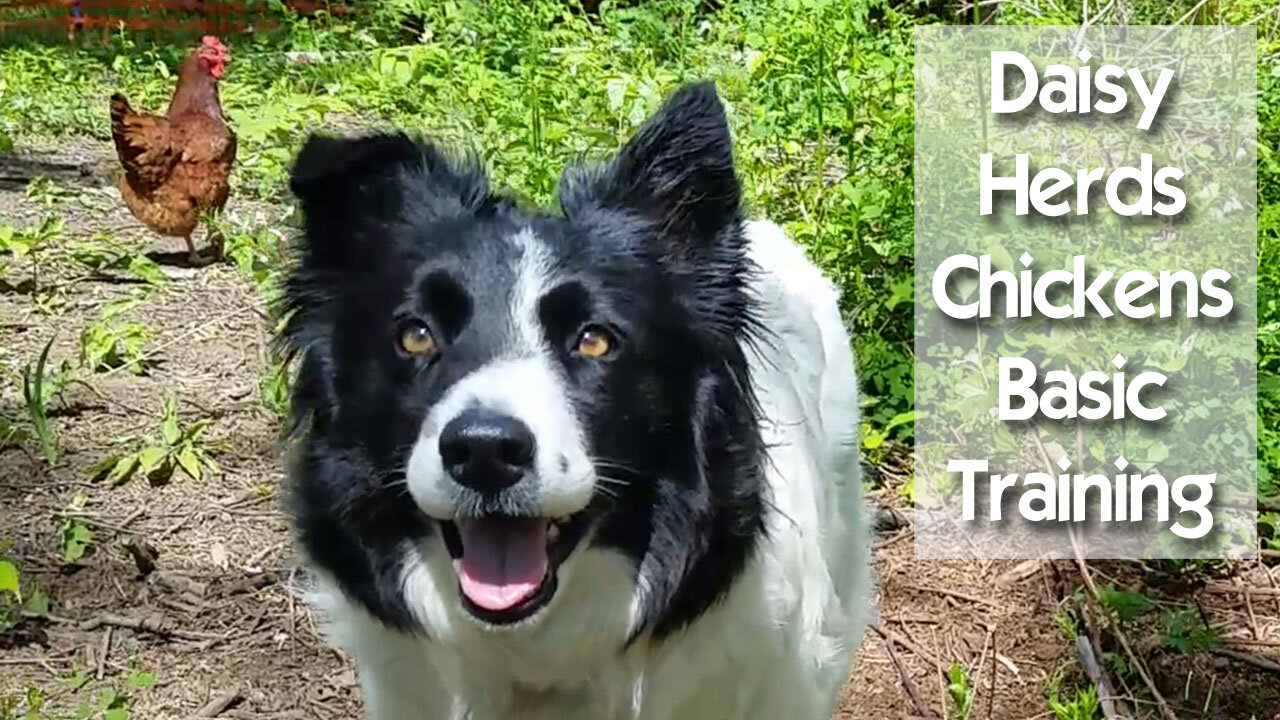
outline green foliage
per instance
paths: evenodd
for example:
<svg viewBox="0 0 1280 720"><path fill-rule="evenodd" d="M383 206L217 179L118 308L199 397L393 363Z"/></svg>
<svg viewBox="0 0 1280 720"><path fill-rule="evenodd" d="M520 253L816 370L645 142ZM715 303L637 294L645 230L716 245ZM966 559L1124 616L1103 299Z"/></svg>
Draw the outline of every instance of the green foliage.
<svg viewBox="0 0 1280 720"><path fill-rule="evenodd" d="M948 681L947 691L952 703L952 712L951 717L955 720L965 720L969 716L973 699L973 689L972 684L964 667L959 662L953 662L948 671L947 676Z"/></svg>
<svg viewBox="0 0 1280 720"><path fill-rule="evenodd" d="M1057 610L1054 615L1054 621L1064 641L1068 643L1075 643L1080 633L1079 622L1074 612L1064 607Z"/></svg>
<svg viewBox="0 0 1280 720"><path fill-rule="evenodd" d="M1258 252L1258 385L1260 430L1258 439L1260 495L1276 498L1280 497L1280 295L1275 290L1280 287L1280 66L1272 62L1260 62L1258 78ZM1280 38L1267 37L1260 32L1259 58L1273 57L1280 52ZM1274 547L1280 547L1280 531L1273 523L1262 538Z"/></svg>
<svg viewBox="0 0 1280 720"><path fill-rule="evenodd" d="M276 275L285 267L287 261L283 251L283 243L280 238L278 232L264 225L250 228L224 225L215 221L215 226L225 237L224 251L227 258L231 260L242 275L253 282L266 295L270 296Z"/></svg>
<svg viewBox="0 0 1280 720"><path fill-rule="evenodd" d="M27 198L35 200L47 211L53 209L64 202L71 194L69 190L46 177L37 177L28 184L26 194Z"/></svg>
<svg viewBox="0 0 1280 720"><path fill-rule="evenodd" d="M163 284L165 280L163 273L155 262L137 250L136 245L125 246L118 243L105 233L100 233L88 239L79 239L66 243L65 247L72 260L92 270L100 272L111 271L122 271L134 278L150 286L158 286Z"/></svg>
<svg viewBox="0 0 1280 720"><path fill-rule="evenodd" d="M58 383L54 382L47 385L46 364L55 336L47 341L34 365L28 364L24 369L22 379L22 390L26 410L47 462L51 465L56 464L58 455L57 441L48 419L48 405L55 390L60 391Z"/></svg>
<svg viewBox="0 0 1280 720"><path fill-rule="evenodd" d="M1057 687L1051 688L1048 701L1049 707L1056 720L1095 720L1102 716L1100 701L1096 686L1091 685L1073 693L1069 699L1065 699L1059 696Z"/></svg>
<svg viewBox="0 0 1280 720"><path fill-rule="evenodd" d="M242 142L234 183L238 196L280 197L289 160L307 131L355 115L426 132L449 143L467 139L494 171L495 185L511 187L544 204L552 199L558 168L571 159L600 156L616 147L675 84L700 77L714 78L731 106L739 163L754 209L782 222L840 285L866 395L867 436L878 453L890 440L910 441L913 423L898 422L912 407L913 195L912 28L919 23L973 21L948 9L929 11L918 3L739 0L710 13L699 0L656 0L622 8L606 3L598 17L588 17L563 0L495 0L486 3L391 0L370 5L366 21L289 21L282 32L258 34L240 41L222 89L223 105ZM0 125L35 134L85 133L108 137L101 88L120 88L141 108L167 103L183 48L148 44L121 32L110 51L21 45L0 50ZM1263 276L1280 274L1276 244L1276 70L1262 62L1259 72L1259 233ZM1264 428L1260 440L1265 492L1273 491L1272 468L1280 468L1280 443L1271 429L1280 411L1280 382L1276 382L1280 307L1267 298L1260 304ZM1000 3L998 24L1077 24L1085 11L1078 0L1051 4ZM1172 23L1194 5L1180 1L1129 6L1128 23ZM1246 23L1256 15L1254 1L1214 4L1215 11L1191 21ZM262 276L262 261L228 235L228 253L247 274ZM317 52L318 61L286 65L283 53ZM1260 39L1260 57L1275 52L1275 40Z"/></svg>
<svg viewBox="0 0 1280 720"><path fill-rule="evenodd" d="M40 271L48 250L56 245L63 235L64 225L63 220L50 216L43 219L39 225L21 229L17 229L4 225L0 225L0 273L4 272L10 262L21 259L30 264L31 276L23 283L18 285L19 290L33 295L37 301L38 308L47 313L50 309L47 304L48 297L41 294Z"/></svg>
<svg viewBox="0 0 1280 720"><path fill-rule="evenodd" d="M1151 606L1150 600L1143 594L1122 588L1117 588L1112 584L1099 588L1099 599L1104 607L1111 611L1122 622L1132 620L1144 614Z"/></svg>
<svg viewBox="0 0 1280 720"><path fill-rule="evenodd" d="M1176 651L1186 653L1216 647L1219 643L1216 633L1206 625L1197 611L1190 608L1179 608L1166 611L1162 616L1162 638L1166 646Z"/></svg>
<svg viewBox="0 0 1280 720"><path fill-rule="evenodd" d="M19 573L17 567L11 562L0 558L0 593L10 593L14 599L21 603L22 597L19 581Z"/></svg>
<svg viewBox="0 0 1280 720"><path fill-rule="evenodd" d="M63 522L60 532L60 549L63 563L67 565L74 565L79 563L89 551L93 542L93 533L83 522L74 518L68 518Z"/></svg>
<svg viewBox="0 0 1280 720"><path fill-rule="evenodd" d="M24 595L22 588L24 580L15 561L0 557L0 635L20 621L22 612L39 613L47 613L49 608L49 600L42 590L37 587L30 587L30 580L26 581L30 590ZM3 697L0 695L0 709L3 709Z"/></svg>
<svg viewBox="0 0 1280 720"><path fill-rule="evenodd" d="M17 423L4 418L0 418L0 450L19 447L31 437L30 433Z"/></svg>
<svg viewBox="0 0 1280 720"><path fill-rule="evenodd" d="M167 483L179 468L192 479L198 481L209 471L215 471L219 468L211 455L213 448L203 436L210 423L206 418L184 425L178 419L176 399L171 395L166 395L158 431L138 449L123 455L115 454L105 457L95 465L91 473L94 478L104 480L113 486L125 483L137 473L141 473L154 485Z"/></svg>
<svg viewBox="0 0 1280 720"><path fill-rule="evenodd" d="M24 691L16 693L5 692L0 694L0 720L41 720L46 701L44 694L38 686L28 684ZM23 713L18 714L21 708Z"/></svg>
<svg viewBox="0 0 1280 720"><path fill-rule="evenodd" d="M131 669L126 678L126 682L132 687L138 689L153 687L156 682L156 677L155 673Z"/></svg>
<svg viewBox="0 0 1280 720"><path fill-rule="evenodd" d="M143 346L152 339L151 331L144 325L138 322L124 320L122 316L140 303L139 297L129 297L104 304L100 310L98 319L83 329L80 336L80 362L83 367L95 373L125 367L135 374L145 374L146 368Z"/></svg>
<svg viewBox="0 0 1280 720"><path fill-rule="evenodd" d="M129 720L131 716L130 708L131 700L126 694L119 692L114 689L109 688L100 692L98 698L98 706L101 711L101 720Z"/></svg>
<svg viewBox="0 0 1280 720"><path fill-rule="evenodd" d="M895 4L781 0L741 0L709 12L702 0L655 0L622 8L608 4L593 18L564 0L493 0L487 3L392 0L371 5L367 21L292 22L282 33L240 37L221 89L222 104L241 141L233 184L237 197L282 198L288 164L306 132L357 116L417 130L482 155L495 181L544 205L553 201L560 168L572 161L601 158L615 149L678 83L705 78L716 80L730 108L740 168L753 212L783 223L841 285L868 396L867 419L878 442L910 439L911 423L900 419L911 409L911 296L912 26L918 19ZM139 108L160 108L169 98L183 47L151 47L122 32L110 50L22 45L0 49L0 121L31 135L81 133L108 138L102 88L120 89ZM228 236L228 256L261 284L275 252L258 238ZM319 53L320 61L288 65L281 56L301 52Z"/></svg>
<svg viewBox="0 0 1280 720"><path fill-rule="evenodd" d="M278 417L285 417L289 414L290 404L290 384L292 377L290 368L288 364L279 360L272 363L267 373L262 376L259 381L259 396L264 407Z"/></svg>

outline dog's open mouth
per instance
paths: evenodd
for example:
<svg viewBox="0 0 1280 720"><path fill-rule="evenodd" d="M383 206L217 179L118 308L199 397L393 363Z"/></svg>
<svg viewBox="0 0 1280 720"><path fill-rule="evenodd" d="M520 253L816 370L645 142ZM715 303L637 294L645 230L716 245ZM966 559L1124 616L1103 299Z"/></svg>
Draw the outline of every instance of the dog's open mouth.
<svg viewBox="0 0 1280 720"><path fill-rule="evenodd" d="M568 518L553 520L535 517L491 516L442 521L443 534L457 574L464 607L478 619L497 625L514 623L533 615L548 604L554 596L557 586L556 571L581 537L583 513Z"/></svg>

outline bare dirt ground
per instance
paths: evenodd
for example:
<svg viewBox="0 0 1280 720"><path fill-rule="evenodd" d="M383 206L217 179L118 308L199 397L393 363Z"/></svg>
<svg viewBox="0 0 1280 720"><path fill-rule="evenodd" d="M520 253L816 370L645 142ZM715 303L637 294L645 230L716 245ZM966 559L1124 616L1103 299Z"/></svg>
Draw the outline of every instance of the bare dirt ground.
<svg viewBox="0 0 1280 720"><path fill-rule="evenodd" d="M17 559L28 587L38 586L52 601L47 614L30 613L0 636L0 697L38 686L53 717L68 717L79 702L98 702L107 688L125 693L133 718L361 718L359 691L352 665L318 638L313 617L297 596L297 572L280 502L280 419L259 401L259 378L267 371L270 324L262 297L230 264L182 268L182 240L155 237L130 218L110 188L113 154L106 143L77 141L48 150L24 148L20 163L0 168L0 224L26 227L50 212L66 219L66 241L106 231L163 259L167 282L128 314L155 333L144 351L152 362L147 374L82 372L54 405L52 423L63 452L50 469L33 443L0 453L0 555ZM1215 650L1181 654L1169 648L1152 613L1125 626L1129 655L1114 631L1099 631L1076 565L1062 562L943 562L914 560L909 512L899 491L905 469L881 468L883 487L870 497L882 520L875 542L880 614L859 652L836 717L847 720L959 716L945 676L955 663L964 669L969 718L1049 719L1048 692L1058 682L1067 696L1083 675L1076 648L1069 638L1070 618L1094 617L1073 627L1095 636L1122 705L1143 718L1162 713L1133 659L1140 660L1172 718L1280 719L1280 569L1253 561L1187 577L1154 575L1132 564L1090 565L1094 585L1139 587L1161 607L1186 605L1219 637ZM16 264L0 284L0 368L13 380L56 331L50 363L77 362L79 335L106 302L137 289L126 276L59 263L41 269L42 309ZM197 482L179 472L167 484L153 485L140 476L118 487L91 481L92 469L104 456L133 448L156 428L165 391L175 393L184 423L208 418L218 469ZM77 563L65 564L59 538L69 518L92 530L91 550ZM233 199L227 210L232 222L276 224L283 208ZM51 209L27 194L27 180L46 174L71 192ZM0 417L25 418L18 382L6 380L0 393ZM127 546L154 548L156 569L143 576ZM155 685L138 689L127 680L136 671L155 673Z"/></svg>

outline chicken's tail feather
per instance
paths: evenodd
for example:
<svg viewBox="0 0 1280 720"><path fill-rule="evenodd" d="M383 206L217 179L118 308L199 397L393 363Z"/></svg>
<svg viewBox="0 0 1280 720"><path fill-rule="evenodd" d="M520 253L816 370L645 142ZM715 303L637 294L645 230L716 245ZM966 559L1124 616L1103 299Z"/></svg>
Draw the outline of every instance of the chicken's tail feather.
<svg viewBox="0 0 1280 720"><path fill-rule="evenodd" d="M133 112L126 98L122 93L117 92L112 94L110 101L110 111L111 121L113 125L117 125L123 122L125 116Z"/></svg>

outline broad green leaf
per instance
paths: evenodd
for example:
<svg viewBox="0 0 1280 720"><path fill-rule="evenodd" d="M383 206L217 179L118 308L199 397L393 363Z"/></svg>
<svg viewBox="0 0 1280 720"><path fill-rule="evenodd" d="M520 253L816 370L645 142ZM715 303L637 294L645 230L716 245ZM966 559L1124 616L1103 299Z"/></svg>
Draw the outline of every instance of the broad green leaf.
<svg viewBox="0 0 1280 720"><path fill-rule="evenodd" d="M92 481L106 480L123 458L118 455L109 455L100 460L90 469L89 476Z"/></svg>
<svg viewBox="0 0 1280 720"><path fill-rule="evenodd" d="M68 520L63 529L62 536L62 548L64 564L73 564L82 559L86 553L92 541L93 535L87 526L76 520Z"/></svg>
<svg viewBox="0 0 1280 720"><path fill-rule="evenodd" d="M1149 599L1143 594L1108 585L1099 589L1099 598L1104 605L1114 611L1121 620L1131 620L1143 614L1151 605Z"/></svg>
<svg viewBox="0 0 1280 720"><path fill-rule="evenodd" d="M151 446L144 448L137 453L137 460L139 468L144 474L150 474L158 468L165 460L168 452L166 448Z"/></svg>
<svg viewBox="0 0 1280 720"><path fill-rule="evenodd" d="M15 564L5 560L0 560L0 592L7 591L13 594L21 602L21 593L19 583L19 574Z"/></svg>
<svg viewBox="0 0 1280 720"><path fill-rule="evenodd" d="M29 612L42 615L48 613L50 609L50 601L47 595L41 589L35 588L24 604L24 609Z"/></svg>
<svg viewBox="0 0 1280 720"><path fill-rule="evenodd" d="M199 459L194 449L189 445L182 448L174 457L179 465L193 480L201 480L201 469Z"/></svg>
<svg viewBox="0 0 1280 720"><path fill-rule="evenodd" d="M166 412L161 424L161 431L162 437L165 443L171 446L176 444L181 439L181 432L177 422L176 411L170 413L167 401L166 403Z"/></svg>
<svg viewBox="0 0 1280 720"><path fill-rule="evenodd" d="M125 482L131 477L138 465L138 455L135 453L120 458L113 469L106 477L107 482L112 486L117 486Z"/></svg>
<svg viewBox="0 0 1280 720"><path fill-rule="evenodd" d="M606 93L610 111L616 113L621 109L625 100L625 94L628 82L625 78L611 78L606 83Z"/></svg>

